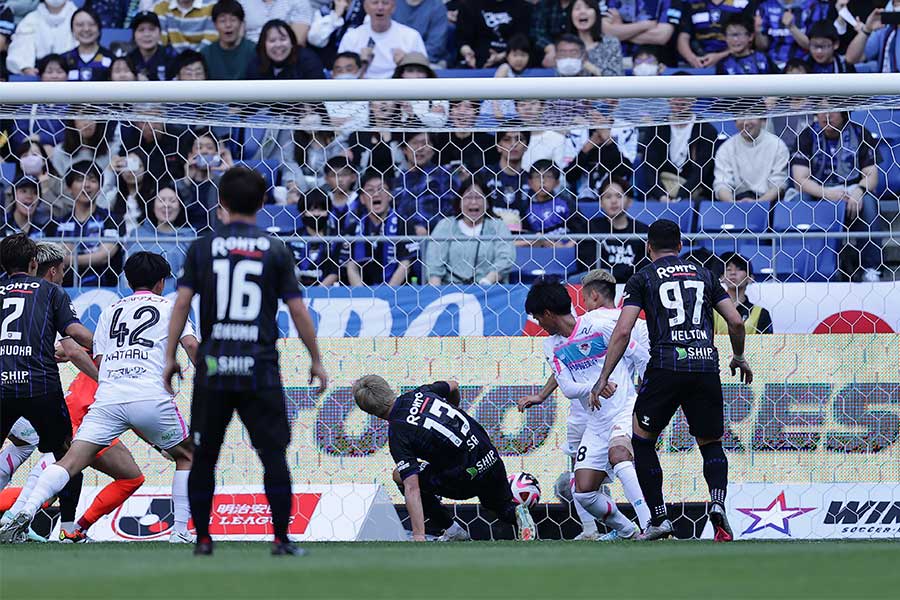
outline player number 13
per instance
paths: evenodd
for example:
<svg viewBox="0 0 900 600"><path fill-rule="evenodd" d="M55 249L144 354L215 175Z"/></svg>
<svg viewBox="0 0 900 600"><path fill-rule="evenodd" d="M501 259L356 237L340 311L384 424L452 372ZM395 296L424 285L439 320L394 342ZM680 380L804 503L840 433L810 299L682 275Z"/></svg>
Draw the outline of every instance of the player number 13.
<svg viewBox="0 0 900 600"><path fill-rule="evenodd" d="M453 419L457 419L461 420L460 431L464 436L470 431L470 424L464 414L457 410L451 405L445 402L434 398L429 409L429 413L439 417L444 413L449 417ZM452 443L457 447L462 446L463 440L452 431L439 422L426 416L422 424L423 428L433 430L447 438Z"/></svg>
<svg viewBox="0 0 900 600"><path fill-rule="evenodd" d="M704 289L705 285L703 281L672 281L663 283L659 288L660 301L664 308L677 311L669 320L669 326L677 326L686 322L686 312L682 286L687 290L695 289L695 300L693 304L692 324L696 326L701 323L702 307L704 300Z"/></svg>

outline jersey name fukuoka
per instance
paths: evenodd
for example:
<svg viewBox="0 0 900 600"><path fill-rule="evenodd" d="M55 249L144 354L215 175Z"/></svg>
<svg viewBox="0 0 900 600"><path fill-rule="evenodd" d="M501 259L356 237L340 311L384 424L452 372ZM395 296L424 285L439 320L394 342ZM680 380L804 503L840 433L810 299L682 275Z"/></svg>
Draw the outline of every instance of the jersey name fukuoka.
<svg viewBox="0 0 900 600"><path fill-rule="evenodd" d="M571 400L578 400L587 409L591 390L599 377L604 365L610 338L619 312L601 309L586 313L577 319L571 336L554 335L547 338L544 343L545 356L553 371L562 393ZM619 386L612 405L627 398L632 388L631 372L642 374L649 357L646 347L638 343L633 335L625 353L624 360L618 364L610 379Z"/></svg>
<svg viewBox="0 0 900 600"><path fill-rule="evenodd" d="M99 385L96 395L95 405L116 404L172 398L163 385L162 375L164 369L169 325L173 304L169 299L147 292L139 292L113 303L101 313L94 336L94 356L103 355L99 371ZM188 320L181 337L195 334L192 325Z"/></svg>

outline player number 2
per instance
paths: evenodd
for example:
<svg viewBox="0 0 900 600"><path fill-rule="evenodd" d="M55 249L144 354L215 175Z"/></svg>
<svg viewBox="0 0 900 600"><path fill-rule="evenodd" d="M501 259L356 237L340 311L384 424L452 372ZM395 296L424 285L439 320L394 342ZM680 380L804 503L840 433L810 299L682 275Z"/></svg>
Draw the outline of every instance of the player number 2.
<svg viewBox="0 0 900 600"><path fill-rule="evenodd" d="M672 281L663 283L659 288L660 300L664 308L677 311L669 320L669 326L677 326L686 322L686 312L682 288L695 290L695 300L693 304L692 324L697 325L701 324L702 308L704 300L704 289L705 285L703 281Z"/></svg>
<svg viewBox="0 0 900 600"><path fill-rule="evenodd" d="M2 311L5 312L11 308L12 310L9 314L3 317L2 324L0 324L0 340L5 340L18 341L22 339L22 333L15 331L9 331L9 327L24 314L25 298L17 297L12 297L3 299L2 306Z"/></svg>
<svg viewBox="0 0 900 600"><path fill-rule="evenodd" d="M232 273L230 261L226 259L218 259L213 261L213 267L217 280L217 320L224 320L227 316L230 321L252 321L258 318L261 310L262 294L260 287L256 282L247 279L248 276L262 276L263 266L261 262L248 260L243 260L236 263Z"/></svg>

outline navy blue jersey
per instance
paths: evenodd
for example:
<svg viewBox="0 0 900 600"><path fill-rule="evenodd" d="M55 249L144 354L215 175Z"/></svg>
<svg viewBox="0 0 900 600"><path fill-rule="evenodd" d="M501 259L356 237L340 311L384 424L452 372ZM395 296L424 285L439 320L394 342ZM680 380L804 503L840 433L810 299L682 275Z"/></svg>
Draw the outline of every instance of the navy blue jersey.
<svg viewBox="0 0 900 600"><path fill-rule="evenodd" d="M54 358L57 333L64 336L66 328L79 321L69 296L63 289L45 280L22 273L16 273L5 279L0 286L0 393L21 397L34 397L62 393L58 367Z"/></svg>
<svg viewBox="0 0 900 600"><path fill-rule="evenodd" d="M415 261L419 244L406 240L370 242L352 242L349 258L360 267L363 281L366 285L376 285L389 282L398 268L401 261ZM366 215L349 212L345 219L345 233L349 235L372 236L401 236L413 233L411 226L395 212L391 211L383 221L375 222Z"/></svg>
<svg viewBox="0 0 900 600"><path fill-rule="evenodd" d="M741 75L744 74L771 74L780 73L777 67L768 56L757 51L753 51L749 55L742 57L728 56L717 64L716 69L717 74Z"/></svg>
<svg viewBox="0 0 900 600"><path fill-rule="evenodd" d="M676 256L665 256L638 271L626 284L623 305L637 307L645 311L651 348L648 367L691 372L719 372L718 351L713 342L715 329L713 315L714 307L728 296L716 277L707 269Z"/></svg>
<svg viewBox="0 0 900 600"><path fill-rule="evenodd" d="M523 220L529 211L529 202L525 191L527 184L528 176L527 172L507 173L498 164L481 171L481 175L485 178L488 189L487 194L494 213L506 223L514 233L521 230Z"/></svg>
<svg viewBox="0 0 900 600"><path fill-rule="evenodd" d="M434 471L465 479L473 479L500 461L499 453L481 425L462 410L450 404L447 399L450 394L450 388L447 382L436 382L415 389L398 397L390 413L388 436L390 452L402 479L420 472L419 460L427 462Z"/></svg>
<svg viewBox="0 0 900 600"><path fill-rule="evenodd" d="M528 212L523 221L523 232L540 234L551 232L561 234L568 233L568 221L574 212L570 199L565 195L560 195L545 201L539 202L532 198Z"/></svg>
<svg viewBox="0 0 900 600"><path fill-rule="evenodd" d="M743 14L752 19L756 4L754 0L723 0L719 5L710 0L683 0L679 30L690 35L692 48L699 55L722 51L727 48L723 23L728 15L735 14Z"/></svg>
<svg viewBox="0 0 900 600"><path fill-rule="evenodd" d="M178 287L187 287L200 296L200 320L201 342L198 353L195 385L209 389L236 391L281 387L276 343L279 333L276 318L279 300L288 300L301 296L292 253L282 241L270 236L254 225L238 223L219 225L212 233L194 241L188 250L182 275L178 282Z"/></svg>
<svg viewBox="0 0 900 600"><path fill-rule="evenodd" d="M769 38L768 56L781 67L792 58L806 59L807 53L797 43L790 31L790 28L784 25L782 20L787 12L793 13L793 24L802 31L806 32L818 13L814 8L819 4L818 0L797 0L791 4L782 0L761 0L757 13L762 20L761 33Z"/></svg>
<svg viewBox="0 0 900 600"><path fill-rule="evenodd" d="M807 61L809 72L813 74L851 73L857 73L854 65L847 63L845 57L839 55L833 57L832 61L825 63L819 63L811 58Z"/></svg>
<svg viewBox="0 0 900 600"><path fill-rule="evenodd" d="M107 81L110 77L110 70L112 62L115 57L109 50L101 46L95 55L87 60L82 59L77 47L63 54L63 58L66 62L68 73L68 79L72 81Z"/></svg>

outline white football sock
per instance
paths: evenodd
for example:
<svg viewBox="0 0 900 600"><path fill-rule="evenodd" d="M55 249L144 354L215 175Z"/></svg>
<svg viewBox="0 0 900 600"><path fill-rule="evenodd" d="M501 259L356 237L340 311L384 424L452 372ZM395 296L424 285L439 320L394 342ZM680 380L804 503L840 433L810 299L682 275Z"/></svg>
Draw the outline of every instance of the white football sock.
<svg viewBox="0 0 900 600"><path fill-rule="evenodd" d="M615 501L610 497L599 491L592 491L590 492L574 492L574 496L577 502L581 504L588 512L614 529L620 532L626 532L630 535L634 527L633 523L629 520L617 509Z"/></svg>
<svg viewBox="0 0 900 600"><path fill-rule="evenodd" d="M595 518L582 506L580 502L574 500L575 490L574 481L573 479L572 488L572 494L574 507L582 526L584 533L592 534L597 532L598 530L597 524Z"/></svg>
<svg viewBox="0 0 900 600"><path fill-rule="evenodd" d="M47 466L36 482L33 490L29 495L21 511L33 516L46 500L56 495L68 482L70 477L66 469L56 464L52 464Z"/></svg>
<svg viewBox="0 0 900 600"><path fill-rule="evenodd" d="M633 462L629 461L626 461L616 464L613 469L614 473L621 483L626 497L632 505L635 510L641 529L645 529L649 523L650 519L650 511L644 499L642 491L639 484L636 472Z"/></svg>
<svg viewBox="0 0 900 600"><path fill-rule="evenodd" d="M26 480L22 490L13 505L4 515L4 520L12 520L22 509L35 486L40 476L47 467L55 462L55 456L51 453L45 453L32 468Z"/></svg>
<svg viewBox="0 0 900 600"><path fill-rule="evenodd" d="M454 521L451 526L446 529L444 533L449 536L455 535L460 532L465 533L465 531L458 523Z"/></svg>
<svg viewBox="0 0 900 600"><path fill-rule="evenodd" d="M16 471L30 456L36 448L36 445L27 444L22 446L17 446L10 443L0 451L0 490L4 489L8 484L12 476Z"/></svg>
<svg viewBox="0 0 900 600"><path fill-rule="evenodd" d="M183 532L187 531L187 526L190 516L190 509L188 495L188 486L189 470L176 470L173 478L172 491L172 497L174 509L174 530L177 532Z"/></svg>

